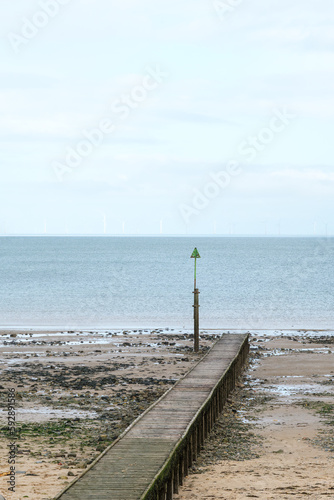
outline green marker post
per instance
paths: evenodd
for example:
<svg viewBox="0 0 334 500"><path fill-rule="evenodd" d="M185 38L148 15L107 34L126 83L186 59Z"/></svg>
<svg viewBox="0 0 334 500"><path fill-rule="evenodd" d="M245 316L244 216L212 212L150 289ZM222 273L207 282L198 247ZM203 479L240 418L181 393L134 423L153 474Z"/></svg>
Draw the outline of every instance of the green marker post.
<svg viewBox="0 0 334 500"><path fill-rule="evenodd" d="M196 262L197 258L201 258L197 248L195 248L191 256L191 258L195 258L194 275L194 306L193 304L194 310L194 352L198 352L199 350L199 293L200 293L196 285Z"/></svg>

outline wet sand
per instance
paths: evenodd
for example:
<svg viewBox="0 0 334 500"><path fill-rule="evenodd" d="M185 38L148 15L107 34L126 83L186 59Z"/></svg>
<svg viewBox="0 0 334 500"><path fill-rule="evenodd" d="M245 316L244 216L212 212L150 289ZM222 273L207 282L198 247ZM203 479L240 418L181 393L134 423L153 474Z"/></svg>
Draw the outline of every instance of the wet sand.
<svg viewBox="0 0 334 500"><path fill-rule="evenodd" d="M299 332L301 336L252 336L252 362L244 380L225 409L225 420L230 413L230 420L242 422L242 434L231 436L228 440L240 439L235 447L224 439L223 431L209 443L211 452L206 456L203 464L199 462L193 474L187 477L175 500L210 499L242 500L252 498L280 500L294 498L334 498L333 458L334 454L334 337L326 337L326 332L308 334ZM248 445L247 433L253 434ZM236 449L238 445L241 451L239 457ZM245 442L248 450L243 450Z"/></svg>

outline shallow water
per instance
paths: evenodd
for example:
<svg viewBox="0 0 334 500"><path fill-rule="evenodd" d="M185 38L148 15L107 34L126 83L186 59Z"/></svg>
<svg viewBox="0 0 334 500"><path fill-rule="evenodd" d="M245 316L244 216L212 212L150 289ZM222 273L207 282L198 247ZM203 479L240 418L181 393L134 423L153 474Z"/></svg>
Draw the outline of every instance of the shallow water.
<svg viewBox="0 0 334 500"><path fill-rule="evenodd" d="M93 411L71 410L61 410L46 406L40 406L36 408L18 408L16 411L16 417L19 422L29 422L33 421L36 422L49 421L53 419L69 419L73 418L90 419L94 419L98 417L98 413ZM7 414L5 410L0 410L0 422L6 420Z"/></svg>
<svg viewBox="0 0 334 500"><path fill-rule="evenodd" d="M222 238L218 237L178 238L60 238L24 238L2 237L0 241L0 326L53 327L73 329L89 328L172 327L191 328L193 321L193 260L189 256L196 245L201 255L197 265L197 285L200 290L200 323L203 328L268 328L303 329L334 328L334 239L298 238Z"/></svg>

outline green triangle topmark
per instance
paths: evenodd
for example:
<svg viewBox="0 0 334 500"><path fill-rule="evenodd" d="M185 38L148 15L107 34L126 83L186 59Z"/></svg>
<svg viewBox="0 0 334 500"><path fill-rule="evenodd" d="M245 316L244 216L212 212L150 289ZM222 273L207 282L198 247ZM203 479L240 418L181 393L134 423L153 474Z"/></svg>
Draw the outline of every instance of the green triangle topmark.
<svg viewBox="0 0 334 500"><path fill-rule="evenodd" d="M191 256L191 258L200 258L200 255L196 247L195 248Z"/></svg>

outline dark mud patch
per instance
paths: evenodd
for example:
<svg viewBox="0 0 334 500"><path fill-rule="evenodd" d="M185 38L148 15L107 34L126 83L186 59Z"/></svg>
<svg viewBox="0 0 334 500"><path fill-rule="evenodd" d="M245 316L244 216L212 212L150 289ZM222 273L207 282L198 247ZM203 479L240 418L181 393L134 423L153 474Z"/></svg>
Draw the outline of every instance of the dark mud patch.
<svg viewBox="0 0 334 500"><path fill-rule="evenodd" d="M173 385L176 381L171 379L148 377L149 378L118 376L112 373L120 369L124 369L132 367L134 365L122 363L110 366L106 365L100 365L96 367L90 367L78 365L70 367L66 366L46 366L40 363L26 363L16 368L12 367L2 372L2 382L13 382L18 386L26 386L28 382L33 386L39 384L48 385L54 389L62 389L81 390L87 388L91 389L102 388L106 385L133 384L148 386L163 385Z"/></svg>

